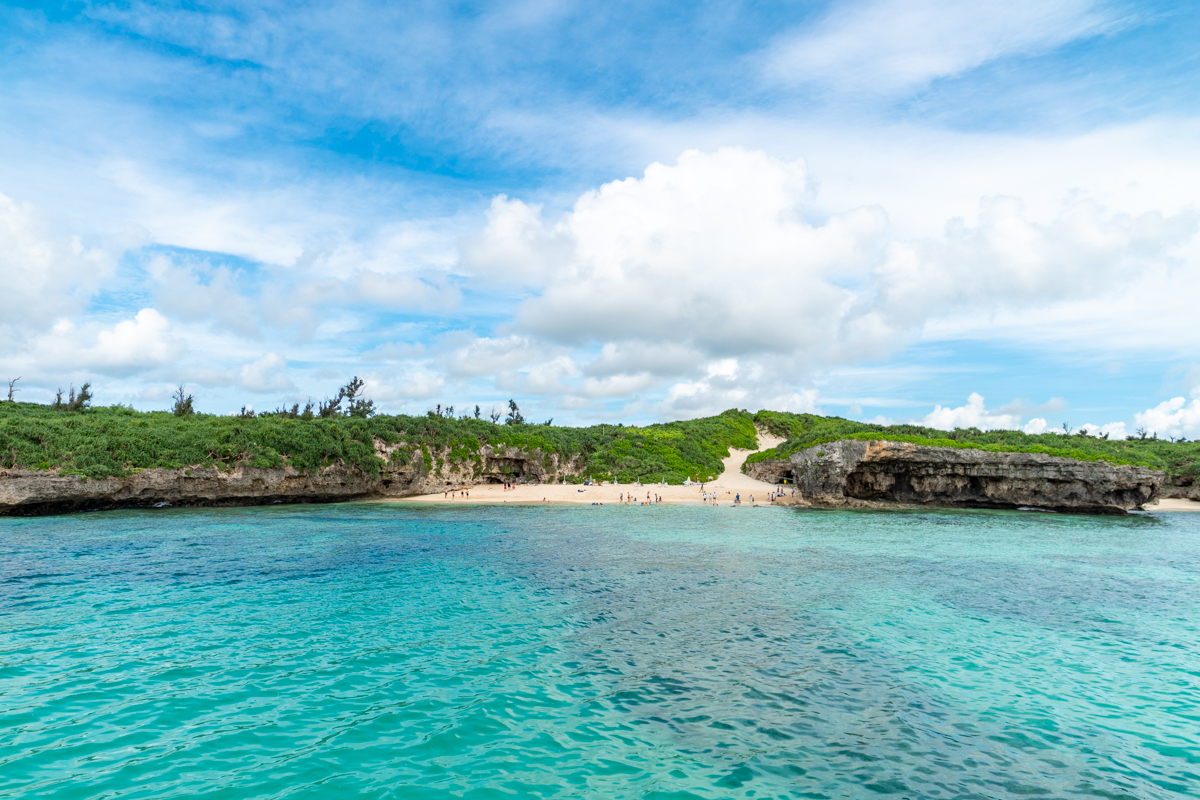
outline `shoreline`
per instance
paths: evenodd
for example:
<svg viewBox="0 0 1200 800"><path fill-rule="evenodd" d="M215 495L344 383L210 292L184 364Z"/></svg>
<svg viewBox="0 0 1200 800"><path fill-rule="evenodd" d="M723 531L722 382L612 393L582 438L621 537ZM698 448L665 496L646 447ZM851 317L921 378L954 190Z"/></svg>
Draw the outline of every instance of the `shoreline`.
<svg viewBox="0 0 1200 800"><path fill-rule="evenodd" d="M753 486L722 485L719 481L702 485L584 485L539 484L517 485L510 489L498 484L476 485L446 492L398 498L378 498L369 502L412 504L487 505L517 504L600 505L690 505L733 506L740 495L741 505L767 505L772 492L786 492L790 496L791 490L756 481ZM711 495L707 502L701 492Z"/></svg>
<svg viewBox="0 0 1200 800"><path fill-rule="evenodd" d="M723 481L724 476L711 483L684 486L628 485L521 484L507 490L501 484L486 484L460 488L448 492L400 497L369 498L366 502L381 503L461 505L500 505L509 504L532 505L673 505L722 507L779 505L784 506L799 506L793 501L792 487L769 484L740 475L742 480ZM1146 505L1143 511L1154 513L1200 513L1200 501L1165 498ZM780 502L770 500L772 492L781 493ZM711 496L707 502L701 495L702 491ZM740 494L741 503L734 502Z"/></svg>

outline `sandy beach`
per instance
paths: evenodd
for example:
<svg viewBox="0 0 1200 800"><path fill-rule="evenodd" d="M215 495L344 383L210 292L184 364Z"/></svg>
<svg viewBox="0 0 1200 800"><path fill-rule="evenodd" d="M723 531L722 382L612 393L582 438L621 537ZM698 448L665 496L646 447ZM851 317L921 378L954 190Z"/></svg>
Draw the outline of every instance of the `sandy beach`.
<svg viewBox="0 0 1200 800"><path fill-rule="evenodd" d="M476 485L451 492L383 500L379 502L422 503L478 503L487 504L510 503L609 504L653 502L676 505L705 505L703 493L716 494L709 504L732 505L739 494L743 505L765 505L771 492L786 489L747 477L741 469L749 454L777 446L784 440L759 432L759 450L731 450L731 455L723 460L724 470L715 481L702 485L675 486L652 484L567 485L545 484L517 485L510 489L494 484Z"/></svg>
<svg viewBox="0 0 1200 800"><path fill-rule="evenodd" d="M1200 502L1187 499L1172 499L1169 498L1156 500L1154 503L1149 504L1144 508L1148 511L1163 512L1170 511L1193 512L1200 511Z"/></svg>

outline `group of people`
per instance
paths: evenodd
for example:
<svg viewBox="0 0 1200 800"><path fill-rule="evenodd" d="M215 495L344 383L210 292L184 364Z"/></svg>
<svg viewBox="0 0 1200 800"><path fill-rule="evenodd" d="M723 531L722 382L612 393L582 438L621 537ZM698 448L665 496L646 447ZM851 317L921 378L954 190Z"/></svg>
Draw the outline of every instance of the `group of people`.
<svg viewBox="0 0 1200 800"><path fill-rule="evenodd" d="M627 494L623 492L619 496L619 501L623 504L639 504L638 497L634 497L632 493ZM643 505L648 505L661 503L662 497L656 494L648 493L645 500L640 503Z"/></svg>
<svg viewBox="0 0 1200 800"><path fill-rule="evenodd" d="M463 498L469 498L469 490L449 490L443 493L446 499Z"/></svg>
<svg viewBox="0 0 1200 800"><path fill-rule="evenodd" d="M707 504L718 505L716 492L707 492L704 488L702 483L702 500ZM781 497L785 496L786 492L777 490L769 493L768 500L772 502ZM733 495L733 505L737 506L742 504L740 492ZM755 502L755 498L752 494L748 496L748 501L752 506ZM790 493L794 496L795 490ZM726 495L731 494L727 490Z"/></svg>

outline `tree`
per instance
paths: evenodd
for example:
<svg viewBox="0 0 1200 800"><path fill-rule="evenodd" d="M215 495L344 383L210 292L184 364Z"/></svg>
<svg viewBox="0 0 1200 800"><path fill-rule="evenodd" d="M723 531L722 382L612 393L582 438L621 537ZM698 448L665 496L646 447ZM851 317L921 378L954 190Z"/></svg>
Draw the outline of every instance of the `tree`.
<svg viewBox="0 0 1200 800"><path fill-rule="evenodd" d="M476 403L474 410L474 418L477 420L481 419L481 411L480 406ZM10 401L11 399L11 390L10 392Z"/></svg>
<svg viewBox="0 0 1200 800"><path fill-rule="evenodd" d="M518 425L526 423L524 419L515 400L510 399L509 404L509 412L505 422L506 425Z"/></svg>
<svg viewBox="0 0 1200 800"><path fill-rule="evenodd" d="M365 381L355 375L350 382L341 389L340 395L345 398L348 404L345 416L364 418L371 416L375 410L373 401L362 396L365 389Z"/></svg>
<svg viewBox="0 0 1200 800"><path fill-rule="evenodd" d="M80 388L79 395L76 395L73 385L70 389L69 401L66 408L67 411L81 411L89 407L93 397L90 388L90 383L86 381Z"/></svg>
<svg viewBox="0 0 1200 800"><path fill-rule="evenodd" d="M14 393L21 390L16 390L14 387L16 382L22 378L20 377L9 381L7 398L8 402L15 402L14 397Z"/></svg>
<svg viewBox="0 0 1200 800"><path fill-rule="evenodd" d="M340 393L332 399L327 399L319 403L318 410L318 416L321 418L332 418L341 414L340 406L344 396Z"/></svg>
<svg viewBox="0 0 1200 800"><path fill-rule="evenodd" d="M489 414L490 419L493 424L497 424L503 412L498 411L494 406Z"/></svg>
<svg viewBox="0 0 1200 800"><path fill-rule="evenodd" d="M189 416L194 415L195 411L193 406L194 396L186 393L184 385L181 384L172 396L175 401L173 409L174 415L178 417Z"/></svg>
<svg viewBox="0 0 1200 800"><path fill-rule="evenodd" d="M64 411L81 411L89 407L92 399L92 394L90 390L90 383L85 382L77 395L74 385L71 385L68 401L64 404L63 399L63 390L57 389L56 398L52 406L55 410Z"/></svg>

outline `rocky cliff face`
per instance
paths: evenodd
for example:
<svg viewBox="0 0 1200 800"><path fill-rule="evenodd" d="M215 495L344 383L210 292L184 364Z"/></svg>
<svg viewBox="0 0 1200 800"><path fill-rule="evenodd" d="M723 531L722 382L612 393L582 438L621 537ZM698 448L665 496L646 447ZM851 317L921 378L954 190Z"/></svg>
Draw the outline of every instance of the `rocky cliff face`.
<svg viewBox="0 0 1200 800"><path fill-rule="evenodd" d="M1037 507L1042 509L1087 513L1124 513L1156 498L1165 478L1164 473L1142 467L1116 466L1101 462L1085 462L1043 455L932 447L885 441L844 440L811 447L792 454L789 459L798 494L809 504L821 506L866 506L896 504L1005 508Z"/></svg>
<svg viewBox="0 0 1200 800"><path fill-rule="evenodd" d="M1181 484L1172 484L1164 485L1160 492L1159 496L1163 498L1188 499L1196 501L1200 501L1200 484L1195 483Z"/></svg>
<svg viewBox="0 0 1200 800"><path fill-rule="evenodd" d="M126 477L93 479L44 471L0 470L0 515L37 515L89 510L165 506L235 506L283 503L333 502L381 496L400 497L439 492L490 482L540 483L575 477L583 470L581 462L560 459L557 454L485 447L464 457L447 451L412 450L403 442L391 445L376 441L376 453L384 463L378 476L340 465L305 473L292 469L257 469L241 464L226 472L217 468L157 469L145 470Z"/></svg>

